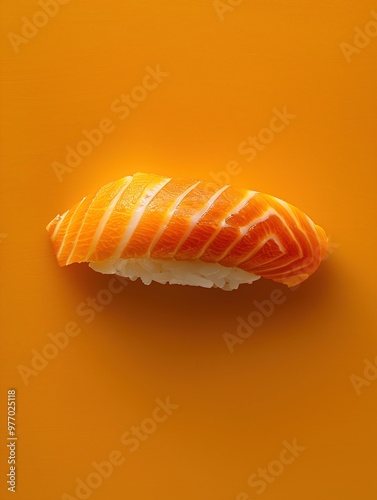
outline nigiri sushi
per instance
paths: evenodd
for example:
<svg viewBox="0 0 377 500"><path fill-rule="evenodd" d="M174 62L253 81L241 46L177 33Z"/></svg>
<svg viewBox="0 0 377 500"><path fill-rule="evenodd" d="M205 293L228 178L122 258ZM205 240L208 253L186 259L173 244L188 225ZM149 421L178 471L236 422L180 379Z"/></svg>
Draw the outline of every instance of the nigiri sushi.
<svg viewBox="0 0 377 500"><path fill-rule="evenodd" d="M315 272L326 253L328 240L323 229L297 208L273 196L228 185L221 186L195 179L169 178L153 174L137 173L107 184L94 193L85 197L81 201L61 215L57 215L46 227L59 265L64 266L74 263L88 262L93 270L107 274L116 274L134 280L140 278L145 285L153 282L199 286L208 288L217 287L227 291L237 289L240 284L253 282L261 277L267 278L291 287L302 282Z"/></svg>

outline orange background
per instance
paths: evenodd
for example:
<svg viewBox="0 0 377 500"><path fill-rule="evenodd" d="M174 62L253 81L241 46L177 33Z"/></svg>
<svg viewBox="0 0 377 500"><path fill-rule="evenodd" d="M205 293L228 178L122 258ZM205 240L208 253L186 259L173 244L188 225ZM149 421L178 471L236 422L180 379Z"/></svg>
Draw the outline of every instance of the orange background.
<svg viewBox="0 0 377 500"><path fill-rule="evenodd" d="M222 22L211 0L118 0L71 1L15 53L7 34L21 34L24 15L30 20L41 8L36 1L3 2L1 20L2 88L1 99L2 199L0 248L2 265L1 410L1 496L6 499L6 389L17 388L17 494L20 499L59 500L65 492L75 498L76 478L84 479L93 472L92 461L106 461L113 450L120 450L125 461L91 495L91 499L150 499L245 500L259 497L256 488L247 484L248 477L278 458L284 442L296 440L305 450L267 486L262 499L376 499L376 380L365 381L358 396L349 376L363 376L364 358L374 362L376 355L376 235L375 230L377 41L374 37L347 62L339 43L353 43L355 25L363 28L372 18L373 1L245 0L224 13ZM93 272L85 265L57 267L44 225L102 184L139 170L171 176L194 176L210 180L213 173L223 171L230 160L239 161L239 173L231 178L233 184L274 194L302 208L331 235L333 252L316 274L293 293L283 286L264 280L231 293L188 287L130 284L87 324L75 309L107 287L110 278ZM67 145L74 147L83 139L82 129L93 130L103 118L111 118L115 130L59 183L52 162L64 163ZM246 319L255 308L252 302L266 300L276 288L287 298L231 355L223 339L224 332L236 334L237 316ZM152 415L157 397L180 406L132 454L120 440L122 434ZM22 380L19 365L31 367L33 348L40 352L50 341L48 335L62 331L70 320L82 330L44 369ZM240 143L269 125L274 108L283 109L296 116L250 163L237 150ZM110 109L113 101L142 83L148 65L170 74L123 120Z"/></svg>

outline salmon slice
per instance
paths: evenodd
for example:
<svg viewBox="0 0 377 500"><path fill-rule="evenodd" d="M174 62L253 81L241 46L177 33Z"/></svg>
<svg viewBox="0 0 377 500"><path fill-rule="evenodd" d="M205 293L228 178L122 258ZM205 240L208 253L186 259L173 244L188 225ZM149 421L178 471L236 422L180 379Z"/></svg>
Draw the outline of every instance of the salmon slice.
<svg viewBox="0 0 377 500"><path fill-rule="evenodd" d="M291 286L297 285L309 277L319 266L327 251L328 239L323 229L313 223L309 217L297 208L284 201L269 195L230 186L220 186L194 179L168 178L153 174L137 173L106 185L95 193L86 197L62 215L58 215L48 224L47 228L59 266L64 266L76 262L85 262L104 265L111 262L142 263L144 267L149 263L173 261L177 263L199 263L217 264L216 271L226 268L233 268L241 276L253 275L260 276ZM213 272L209 266L208 273Z"/></svg>

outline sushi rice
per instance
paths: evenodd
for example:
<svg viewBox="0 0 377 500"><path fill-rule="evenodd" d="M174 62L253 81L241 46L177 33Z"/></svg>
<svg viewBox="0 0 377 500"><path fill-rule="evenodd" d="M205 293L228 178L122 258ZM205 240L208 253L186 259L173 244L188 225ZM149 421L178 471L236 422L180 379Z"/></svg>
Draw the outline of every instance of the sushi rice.
<svg viewBox="0 0 377 500"><path fill-rule="evenodd" d="M149 285L153 281L162 284L175 284L197 286L208 288L219 288L225 291L237 290L240 284L249 284L259 279L261 277L236 267L226 267L217 263L209 263L198 260L192 261L165 260L148 258L131 258L129 259L121 259L109 260L102 262L93 262L89 264L92 269L103 274L116 274L134 281L140 279L145 285Z"/></svg>

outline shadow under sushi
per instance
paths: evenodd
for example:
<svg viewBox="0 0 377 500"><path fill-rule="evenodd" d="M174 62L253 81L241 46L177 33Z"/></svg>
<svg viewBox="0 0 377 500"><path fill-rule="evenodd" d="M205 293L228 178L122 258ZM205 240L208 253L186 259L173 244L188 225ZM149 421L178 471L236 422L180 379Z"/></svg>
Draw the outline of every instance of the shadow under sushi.
<svg viewBox="0 0 377 500"><path fill-rule="evenodd" d="M133 335L133 331L138 330L135 325L140 324L140 328L153 319L153 330L170 331L175 335L181 329L181 335L190 330L190 335L210 336L219 335L239 317L246 317L257 306L271 300L279 291L280 305L275 309L283 312L277 314L281 320L291 321L295 317L311 316L316 309L331 301L331 283L334 279L333 275L336 271L332 262L324 262L315 274L303 283L293 289L263 278L250 285L241 285L238 290L228 292L218 289L207 289L199 287L172 285L161 285L156 283L146 286L139 280L131 282L122 278L119 283L124 283L124 289L108 303L101 303L101 297L106 295L103 291L109 289L110 280L117 280L111 275L104 275L92 271L86 264L74 265L64 269L68 281L72 281L72 286L81 288L83 300L91 299L99 301L99 307L107 310L106 317L113 329L128 335ZM122 284L117 284L119 290ZM133 328L128 328L128 323Z"/></svg>

